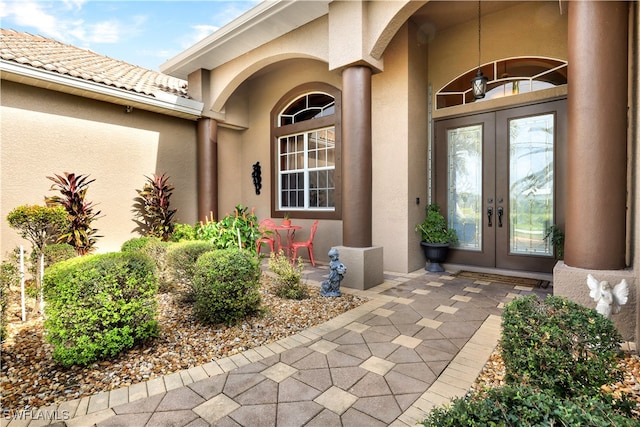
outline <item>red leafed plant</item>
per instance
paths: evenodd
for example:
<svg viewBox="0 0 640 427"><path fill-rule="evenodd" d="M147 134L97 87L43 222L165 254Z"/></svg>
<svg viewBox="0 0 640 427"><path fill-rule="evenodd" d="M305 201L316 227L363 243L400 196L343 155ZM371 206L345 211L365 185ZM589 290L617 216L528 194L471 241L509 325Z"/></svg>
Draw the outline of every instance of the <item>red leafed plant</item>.
<svg viewBox="0 0 640 427"><path fill-rule="evenodd" d="M134 200L133 211L137 218L133 221L138 225L135 230L145 236L152 236L160 238L164 241L168 240L174 228L174 215L178 209L170 209L170 198L173 192L174 187L168 183L169 177L164 174L159 175L155 174L151 177L145 177L147 181L141 190L136 190L138 195Z"/></svg>
<svg viewBox="0 0 640 427"><path fill-rule="evenodd" d="M97 218L101 211L94 211L94 203L85 200L89 184L95 181L95 179L88 180L89 175L77 175L73 173L64 172L64 176L56 174L54 177L48 176L47 178L54 182L49 190L58 190L62 196L56 196L46 197L45 201L47 205L54 206L58 205L64 207L70 219L70 228L59 237L59 242L70 244L75 248L78 255L83 255L88 253L95 249L95 245L98 237L103 237L96 235L97 230L90 225Z"/></svg>

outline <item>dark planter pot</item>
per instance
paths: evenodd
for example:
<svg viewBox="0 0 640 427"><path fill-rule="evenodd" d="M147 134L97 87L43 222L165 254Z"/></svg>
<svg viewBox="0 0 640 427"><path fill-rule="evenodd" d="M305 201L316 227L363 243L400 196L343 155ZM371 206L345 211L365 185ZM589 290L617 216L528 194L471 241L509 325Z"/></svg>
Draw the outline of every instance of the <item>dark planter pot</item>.
<svg viewBox="0 0 640 427"><path fill-rule="evenodd" d="M422 240L421 245L423 248L426 258L429 260L429 264L424 269L430 272L445 272L444 268L439 264L445 261L448 251L449 247L449 243L443 244L439 244L427 243Z"/></svg>

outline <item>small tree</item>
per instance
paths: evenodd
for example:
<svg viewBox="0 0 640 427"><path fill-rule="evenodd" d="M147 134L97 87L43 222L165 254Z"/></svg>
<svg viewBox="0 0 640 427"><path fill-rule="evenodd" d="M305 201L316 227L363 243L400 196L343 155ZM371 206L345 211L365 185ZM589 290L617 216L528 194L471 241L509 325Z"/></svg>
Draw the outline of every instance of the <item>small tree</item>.
<svg viewBox="0 0 640 427"><path fill-rule="evenodd" d="M170 200L174 187L168 183L169 177L164 174L160 175L153 174L153 177L146 177L147 181L141 190L136 190L138 195L134 200L133 211L138 218L133 221L139 226L134 229L144 236L150 236L157 237L164 241L168 241L171 234L174 228L174 222L173 218L177 209L169 209Z"/></svg>
<svg viewBox="0 0 640 427"><path fill-rule="evenodd" d="M69 218L64 208L60 206L23 205L15 208L8 214L7 219L11 228L18 230L21 236L31 242L33 249L39 256L42 252L47 244L55 243L60 236L67 231L70 224Z"/></svg>
<svg viewBox="0 0 640 427"><path fill-rule="evenodd" d="M70 244L75 248L78 255L83 255L92 251L99 236L96 235L97 231L90 225L99 215L100 211L94 212L94 204L85 200L87 190L89 184L96 180L88 180L88 176L78 175L71 173L65 172L64 176L46 177L54 183L49 190L58 190L62 196L53 196L45 198L47 205L56 206L61 206L66 210L71 222L69 229L59 237L59 241Z"/></svg>
<svg viewBox="0 0 640 427"><path fill-rule="evenodd" d="M59 206L24 205L15 208L7 215L7 220L11 228L18 230L21 236L31 242L32 250L36 257L37 271L35 275L37 288L41 290L41 280L40 276L37 272L41 270L42 266L40 264L45 247L48 244L55 243L58 238L68 230L70 223L69 217L63 207Z"/></svg>

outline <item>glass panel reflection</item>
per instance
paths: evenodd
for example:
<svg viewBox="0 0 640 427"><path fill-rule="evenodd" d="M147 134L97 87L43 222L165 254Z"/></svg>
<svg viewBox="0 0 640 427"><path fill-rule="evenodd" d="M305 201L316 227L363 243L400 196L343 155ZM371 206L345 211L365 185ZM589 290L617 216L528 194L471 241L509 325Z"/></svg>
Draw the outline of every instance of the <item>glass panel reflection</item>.
<svg viewBox="0 0 640 427"><path fill-rule="evenodd" d="M458 235L459 241L458 247L469 250L480 251L482 246L482 137L483 131L482 124L452 129L447 130L448 158L448 209L449 227L455 229Z"/></svg>
<svg viewBox="0 0 640 427"><path fill-rule="evenodd" d="M509 124L509 143L510 165L509 171L510 199L510 252L516 254L553 255L553 247L545 241L544 236L548 227L553 224L553 215L554 165L553 161L554 145L554 114L547 114L511 120Z"/></svg>

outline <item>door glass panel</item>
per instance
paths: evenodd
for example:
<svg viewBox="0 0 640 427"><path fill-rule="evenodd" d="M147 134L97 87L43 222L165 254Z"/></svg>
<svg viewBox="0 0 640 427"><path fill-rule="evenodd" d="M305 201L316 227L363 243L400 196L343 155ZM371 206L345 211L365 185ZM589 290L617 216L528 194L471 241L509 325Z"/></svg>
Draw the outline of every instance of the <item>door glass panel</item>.
<svg viewBox="0 0 640 427"><path fill-rule="evenodd" d="M553 255L553 249L544 239L545 231L553 222L553 201L554 179L553 173L554 135L554 114L543 115L509 120L509 153L510 157L509 178L510 195L509 199L510 243L510 252L516 254Z"/></svg>
<svg viewBox="0 0 640 427"><path fill-rule="evenodd" d="M482 125L466 126L447 130L448 158L448 209L449 227L456 230L459 240L458 248L480 251L482 246L482 129Z"/></svg>

